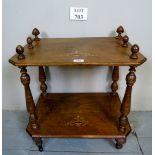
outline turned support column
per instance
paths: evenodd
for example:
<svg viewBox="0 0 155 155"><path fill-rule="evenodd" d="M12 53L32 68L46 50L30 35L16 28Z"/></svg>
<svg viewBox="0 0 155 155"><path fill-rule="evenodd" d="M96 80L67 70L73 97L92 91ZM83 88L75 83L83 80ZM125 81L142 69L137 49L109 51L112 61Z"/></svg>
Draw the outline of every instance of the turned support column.
<svg viewBox="0 0 155 155"><path fill-rule="evenodd" d="M46 77L45 72L43 66L39 66L39 78L40 84L41 82L40 89L41 91L44 96L47 94L47 86L45 82L46 81Z"/></svg>
<svg viewBox="0 0 155 155"><path fill-rule="evenodd" d="M114 66L112 75L112 79L113 83L111 85L112 94L115 95L116 95L117 92L116 92L118 88L118 86L117 82L119 79L119 66Z"/></svg>
<svg viewBox="0 0 155 155"><path fill-rule="evenodd" d="M21 81L24 86L25 92L26 102L27 110L29 114L29 124L30 124L32 129L38 129L37 118L35 112L35 105L32 95L29 85L30 83L30 77L27 73L26 67L22 67L21 70L21 78L20 76Z"/></svg>
<svg viewBox="0 0 155 155"><path fill-rule="evenodd" d="M136 80L135 72L136 70L135 71L135 66L131 66L129 70L129 72L126 77L126 83L127 85L123 100L121 106L121 117L119 119L119 130L124 133L126 128L126 125L128 121L127 115L129 114L131 105L131 99L132 87Z"/></svg>

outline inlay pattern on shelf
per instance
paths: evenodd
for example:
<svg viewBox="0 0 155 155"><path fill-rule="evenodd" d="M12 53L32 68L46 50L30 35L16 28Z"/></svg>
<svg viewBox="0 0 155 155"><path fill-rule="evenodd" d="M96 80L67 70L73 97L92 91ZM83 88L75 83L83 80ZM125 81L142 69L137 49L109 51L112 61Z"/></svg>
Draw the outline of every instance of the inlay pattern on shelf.
<svg viewBox="0 0 155 155"><path fill-rule="evenodd" d="M71 126L75 126L80 127L81 126L85 126L89 124L89 122L84 119L84 118L79 115L81 114L77 114L76 117L75 117L70 121L66 123L66 125Z"/></svg>

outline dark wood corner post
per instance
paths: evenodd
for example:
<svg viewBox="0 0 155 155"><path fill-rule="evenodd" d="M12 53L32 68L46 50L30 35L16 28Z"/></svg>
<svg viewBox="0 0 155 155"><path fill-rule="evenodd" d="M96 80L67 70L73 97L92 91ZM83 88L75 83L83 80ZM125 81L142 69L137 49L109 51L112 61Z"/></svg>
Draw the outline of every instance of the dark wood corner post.
<svg viewBox="0 0 155 155"><path fill-rule="evenodd" d="M111 85L112 94L115 95L116 95L117 92L116 92L118 88L118 86L117 82L119 79L119 66L114 66L113 69L112 77L112 81L113 81Z"/></svg>
<svg viewBox="0 0 155 155"><path fill-rule="evenodd" d="M30 83L30 77L27 73L27 71L26 67L21 67L21 72L20 70L21 74L21 78L20 76L21 81L24 86L25 92L26 102L27 110L29 114L29 122L31 126L32 129L38 129L37 118L36 114L35 113L35 105L32 95L29 85Z"/></svg>
<svg viewBox="0 0 155 155"><path fill-rule="evenodd" d="M39 66L39 78L40 84L41 82L40 89L41 91L44 96L47 94L47 86L45 82L46 81L46 77L45 72L43 66Z"/></svg>
<svg viewBox="0 0 155 155"><path fill-rule="evenodd" d="M126 128L126 125L128 121L127 115L129 114L131 105L131 99L132 87L134 84L136 80L135 70L135 66L130 66L129 72L126 77L126 83L127 85L123 100L121 106L121 115L119 119L119 130L124 133Z"/></svg>

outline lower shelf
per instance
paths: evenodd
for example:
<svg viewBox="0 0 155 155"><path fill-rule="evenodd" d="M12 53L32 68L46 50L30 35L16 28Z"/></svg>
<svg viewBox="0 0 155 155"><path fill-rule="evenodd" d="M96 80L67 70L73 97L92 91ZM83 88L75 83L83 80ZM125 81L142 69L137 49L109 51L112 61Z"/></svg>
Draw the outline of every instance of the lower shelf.
<svg viewBox="0 0 155 155"><path fill-rule="evenodd" d="M79 138L123 138L128 135L130 131L130 127L129 122L126 127L126 132L123 134L118 131L118 119L120 116L120 107L121 103L118 95L113 96L111 93L49 93L46 97L40 96L39 100L36 106L36 113L38 117L39 130L32 130L28 124L27 128L27 132L33 137L46 137Z"/></svg>

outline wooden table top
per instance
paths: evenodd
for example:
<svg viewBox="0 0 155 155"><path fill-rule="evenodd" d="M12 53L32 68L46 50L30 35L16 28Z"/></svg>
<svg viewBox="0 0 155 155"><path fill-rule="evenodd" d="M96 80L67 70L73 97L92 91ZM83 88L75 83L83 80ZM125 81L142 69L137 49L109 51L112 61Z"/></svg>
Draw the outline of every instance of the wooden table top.
<svg viewBox="0 0 155 155"><path fill-rule="evenodd" d="M130 58L131 52L131 46L130 42L128 47L122 47L121 45L121 41L112 37L94 37L92 38L43 38L42 37L40 41L34 41L33 44L34 48L30 49L29 49L27 45L24 46L24 51L25 59L20 60L19 61L17 57L18 55L16 54L8 61L12 64L16 66L57 66L78 65L88 65L111 66L129 66L133 65L137 66L142 64L142 63L146 61L146 59L139 51L138 54L138 59L132 59Z"/></svg>

